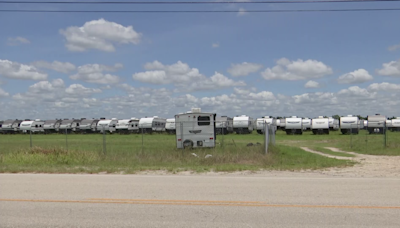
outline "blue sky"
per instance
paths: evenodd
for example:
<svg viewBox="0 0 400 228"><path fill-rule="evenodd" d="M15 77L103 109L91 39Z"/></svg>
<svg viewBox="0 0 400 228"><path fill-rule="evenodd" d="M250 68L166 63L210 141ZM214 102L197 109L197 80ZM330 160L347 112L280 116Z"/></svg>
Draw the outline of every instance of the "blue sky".
<svg viewBox="0 0 400 228"><path fill-rule="evenodd" d="M0 66L0 104L11 108L0 111L0 119L15 118L98 117L102 116L122 118L155 115L169 117L194 107L232 116L245 114L257 117L268 115L290 116L294 115L305 116L361 114L366 115L381 113L390 116L399 116L400 74L400 48L395 47L400 44L400 11L376 11L370 12L263 13L173 14L63 13L0 13L0 60L4 60ZM249 5L245 4L183 6L141 6L67 5L2 5L3 9L122 10L135 9L151 10L186 9L191 10L312 9L366 8L400 8L400 3L379 3ZM91 39L94 43L84 44L72 39L80 28L84 32L79 35ZM145 68L145 64L157 61L163 66ZM99 45L98 40L112 46L114 50L104 50L105 45ZM103 19L99 26L93 27L90 22L98 22ZM81 66L85 66L92 72L85 74ZM59 61L58 71L54 70L54 61ZM42 74L41 78L32 78L35 72ZM117 34L112 31L116 26L121 29ZM238 64L235 73L231 68L233 64ZM69 36L59 31L72 31ZM23 70L23 66L30 67L27 73ZM279 64L281 71L273 70ZM53 82L61 78L63 83ZM97 64L97 70L92 69L96 66L86 64ZM81 50L70 49L71 45ZM95 82L87 78L96 77ZM24 79L16 76L24 74ZM8 68L12 62L14 68ZM385 68L384 64L392 63Z"/></svg>

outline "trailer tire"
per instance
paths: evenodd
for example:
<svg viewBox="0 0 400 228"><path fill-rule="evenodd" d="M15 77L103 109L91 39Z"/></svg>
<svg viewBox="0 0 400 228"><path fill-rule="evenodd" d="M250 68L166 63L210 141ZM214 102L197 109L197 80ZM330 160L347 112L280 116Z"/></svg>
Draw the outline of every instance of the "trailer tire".
<svg viewBox="0 0 400 228"><path fill-rule="evenodd" d="M193 141L191 140L185 140L183 143L183 148L186 149L192 149L194 144L193 145Z"/></svg>

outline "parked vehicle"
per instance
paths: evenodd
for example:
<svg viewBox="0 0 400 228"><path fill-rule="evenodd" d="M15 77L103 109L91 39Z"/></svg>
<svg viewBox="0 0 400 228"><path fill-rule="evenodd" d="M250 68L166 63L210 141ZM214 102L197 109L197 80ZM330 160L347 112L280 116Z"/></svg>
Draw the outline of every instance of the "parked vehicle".
<svg viewBox="0 0 400 228"><path fill-rule="evenodd" d="M303 127L303 131L307 131L311 130L312 122L312 120L308 118L303 118L302 121Z"/></svg>
<svg viewBox="0 0 400 228"><path fill-rule="evenodd" d="M139 121L139 129L140 133L147 133L160 132L164 132L165 130L166 123L166 119L158 117L159 116L155 116L153 117L149 117L141 118Z"/></svg>
<svg viewBox="0 0 400 228"><path fill-rule="evenodd" d="M209 113L201 112L201 108L196 108L189 112L175 115L175 120L177 128L176 129L176 144L178 149L186 148L209 147L215 147L216 133L216 113Z"/></svg>
<svg viewBox="0 0 400 228"><path fill-rule="evenodd" d="M334 117L328 117L329 121L329 130L331 131L335 131L339 130L340 126L340 121L337 119L332 118Z"/></svg>
<svg viewBox="0 0 400 228"><path fill-rule="evenodd" d="M311 129L313 133L314 134L329 134L330 129L329 122L329 118L325 118L322 116L320 116L317 118L312 119Z"/></svg>
<svg viewBox="0 0 400 228"><path fill-rule="evenodd" d="M250 117L245 115L241 115L233 118L233 129L236 133L237 134L251 134L254 128L254 122L253 118Z"/></svg>
<svg viewBox="0 0 400 228"><path fill-rule="evenodd" d="M97 125L99 121L98 119L83 119L79 124L79 132L84 133L96 133L97 131Z"/></svg>
<svg viewBox="0 0 400 228"><path fill-rule="evenodd" d="M396 132L394 131L399 132L400 130L400 117L396 117L395 119L392 119L392 126L391 131Z"/></svg>
<svg viewBox="0 0 400 228"><path fill-rule="evenodd" d="M377 115L368 116L368 125L367 129L370 135L371 134L384 134L386 130L385 128L387 127L385 126L387 117L379 114L375 114Z"/></svg>
<svg viewBox="0 0 400 228"><path fill-rule="evenodd" d="M2 133L5 134L13 134L18 132L19 130L20 125L22 121L23 120L14 119L16 120L10 119L6 120L5 120L2 125Z"/></svg>
<svg viewBox="0 0 400 228"><path fill-rule="evenodd" d="M97 131L101 133L107 133L107 132L111 134L115 132L116 130L116 126L118 122L118 119L114 118L110 119L100 119L100 120L97 124Z"/></svg>
<svg viewBox="0 0 400 228"><path fill-rule="evenodd" d="M285 130L287 135L292 135L297 134L302 135L303 132L302 119L296 116L291 116L293 117L287 118L285 120Z"/></svg>
<svg viewBox="0 0 400 228"><path fill-rule="evenodd" d="M228 134L233 133L233 118L226 116L216 117L216 128L217 134Z"/></svg>
<svg viewBox="0 0 400 228"><path fill-rule="evenodd" d="M349 115L348 116L340 118L340 129L343 135L344 134L358 134L360 130L364 128L364 121L360 120L357 116Z"/></svg>
<svg viewBox="0 0 400 228"><path fill-rule="evenodd" d="M47 120L45 121L43 126L44 132L44 133L48 134L46 133L54 133L59 132L59 129L62 121L61 119L59 120L55 119L57 120Z"/></svg>

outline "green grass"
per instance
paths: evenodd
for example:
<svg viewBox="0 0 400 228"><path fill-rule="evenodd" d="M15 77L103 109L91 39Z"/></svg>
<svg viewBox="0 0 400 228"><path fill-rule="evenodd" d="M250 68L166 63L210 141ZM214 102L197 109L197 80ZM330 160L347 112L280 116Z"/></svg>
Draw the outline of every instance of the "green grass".
<svg viewBox="0 0 400 228"><path fill-rule="evenodd" d="M361 130L358 135L344 135L339 131L331 131L329 135L314 135L310 132L304 132L303 135L287 135L282 131L277 131L276 139L278 144L297 146L303 146L312 148L315 147L335 147L345 151L357 152L358 153L376 155L383 155L400 156L400 132L388 132L386 138L386 146L384 146L385 139L383 135L369 135L367 131Z"/></svg>
<svg viewBox="0 0 400 228"><path fill-rule="evenodd" d="M323 147L312 147L314 148L310 148L316 151L322 152L322 153L335 156L346 157L356 157L352 154L350 154L342 152L337 152L327 149Z"/></svg>
<svg viewBox="0 0 400 228"><path fill-rule="evenodd" d="M106 135L106 151L103 150L103 136L98 134L92 135L67 135L67 141L65 135L32 135L32 149L30 145L30 135L0 135L0 172L39 172L62 173L133 173L146 170L163 170L171 172L188 171L202 172L215 171L270 170L288 170L317 169L331 167L341 167L354 164L351 162L328 158L303 151L299 148L280 144L270 147L270 151L266 156L263 152L263 136L256 134L246 135L226 135L217 137L217 148L207 149L182 150L176 149L175 136L163 134L144 135L142 148L142 135ZM256 146L247 147L247 143L252 143ZM211 158L204 158L208 154L212 154ZM193 156L192 153L196 153L198 157Z"/></svg>

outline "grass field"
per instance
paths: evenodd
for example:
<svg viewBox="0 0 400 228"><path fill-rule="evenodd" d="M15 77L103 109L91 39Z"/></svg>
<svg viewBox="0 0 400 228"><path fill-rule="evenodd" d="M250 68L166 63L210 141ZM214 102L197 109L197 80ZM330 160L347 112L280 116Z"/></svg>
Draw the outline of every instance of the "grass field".
<svg viewBox="0 0 400 228"><path fill-rule="evenodd" d="M0 135L0 172L39 172L74 173L78 172L93 173L105 172L110 173L132 173L145 170L164 170L172 172L192 170L197 172L214 171L271 170L286 170L317 169L331 167L339 167L352 165L352 162L328 158L301 150L296 143L300 140L317 144L320 136L305 135L301 136L287 136L279 131L277 137L277 145L272 147L268 155L263 154L263 136L255 133L248 135L226 135L217 137L217 147L212 149L180 150L176 148L174 135L159 134L147 135L106 135L105 142L105 147L103 147L103 135L99 134L89 135L72 134L68 135L32 135L32 149L30 145L30 135ZM247 143L252 143L255 145L248 148ZM211 157L205 158L210 153ZM192 155L194 152L197 156Z"/></svg>

